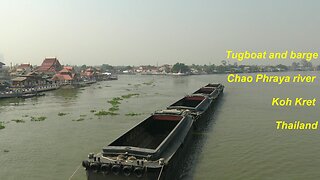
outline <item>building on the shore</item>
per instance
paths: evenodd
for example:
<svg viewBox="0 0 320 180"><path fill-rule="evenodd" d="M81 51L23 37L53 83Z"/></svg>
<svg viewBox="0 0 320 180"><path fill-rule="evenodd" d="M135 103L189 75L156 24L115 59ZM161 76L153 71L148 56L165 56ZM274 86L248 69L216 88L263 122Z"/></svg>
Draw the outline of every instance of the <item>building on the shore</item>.
<svg viewBox="0 0 320 180"><path fill-rule="evenodd" d="M52 77L52 81L57 84L67 85L71 85L79 81L78 74L74 71L73 67L67 66L65 67Z"/></svg>
<svg viewBox="0 0 320 180"><path fill-rule="evenodd" d="M25 75L31 72L32 72L33 68L31 64L25 63L26 64L22 64L18 66L12 70L11 71L10 75L13 76L18 76Z"/></svg>
<svg viewBox="0 0 320 180"><path fill-rule="evenodd" d="M59 61L56 57L48 57L46 58L45 58L43 62L36 70L36 72L40 72L45 74L50 75L52 76L56 74L61 70L63 69L62 66Z"/></svg>
<svg viewBox="0 0 320 180"><path fill-rule="evenodd" d="M42 76L43 75L35 72L32 72L25 75L19 76L11 80L12 82L12 86L15 87L20 87L27 88L40 86L44 86L50 84L52 84L42 77Z"/></svg>
<svg viewBox="0 0 320 180"><path fill-rule="evenodd" d="M81 78L87 80L91 80L95 79L96 75L95 69L91 68L87 68L87 69L81 72Z"/></svg>

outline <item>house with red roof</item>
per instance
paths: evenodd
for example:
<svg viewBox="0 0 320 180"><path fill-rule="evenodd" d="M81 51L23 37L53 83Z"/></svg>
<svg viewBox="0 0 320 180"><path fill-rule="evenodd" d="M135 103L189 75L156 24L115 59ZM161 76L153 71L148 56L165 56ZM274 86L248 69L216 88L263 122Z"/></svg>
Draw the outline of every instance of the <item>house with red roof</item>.
<svg viewBox="0 0 320 180"><path fill-rule="evenodd" d="M32 65L27 63L23 64L22 64L18 66L17 67L15 72L14 75L24 75L30 73L33 69Z"/></svg>
<svg viewBox="0 0 320 180"><path fill-rule="evenodd" d="M91 68L87 68L87 69L82 71L81 74L82 79L90 80L95 79L96 74L95 69L94 69L90 67Z"/></svg>
<svg viewBox="0 0 320 180"><path fill-rule="evenodd" d="M56 74L53 76L52 81L56 82L54 83L63 84L71 84L69 85L73 84L73 83L78 81L78 75L74 72L72 67L67 66L65 67Z"/></svg>
<svg viewBox="0 0 320 180"><path fill-rule="evenodd" d="M61 69L62 71L62 66L59 61L56 57L47 57L47 59L46 57L40 67L39 66L36 70L37 72L41 72L45 74L49 74L52 75L57 74Z"/></svg>

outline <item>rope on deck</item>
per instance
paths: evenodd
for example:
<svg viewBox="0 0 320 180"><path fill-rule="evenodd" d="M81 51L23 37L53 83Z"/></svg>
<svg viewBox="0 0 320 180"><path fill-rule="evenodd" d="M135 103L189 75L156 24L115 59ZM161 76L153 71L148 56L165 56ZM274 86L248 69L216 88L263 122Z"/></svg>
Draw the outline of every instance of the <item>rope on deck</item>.
<svg viewBox="0 0 320 180"><path fill-rule="evenodd" d="M81 167L81 163L77 168L69 178L68 180L71 180L76 173L79 169Z"/></svg>
<svg viewBox="0 0 320 180"><path fill-rule="evenodd" d="M163 171L164 165L162 165L161 170L160 172L157 180L160 180L161 176Z"/></svg>

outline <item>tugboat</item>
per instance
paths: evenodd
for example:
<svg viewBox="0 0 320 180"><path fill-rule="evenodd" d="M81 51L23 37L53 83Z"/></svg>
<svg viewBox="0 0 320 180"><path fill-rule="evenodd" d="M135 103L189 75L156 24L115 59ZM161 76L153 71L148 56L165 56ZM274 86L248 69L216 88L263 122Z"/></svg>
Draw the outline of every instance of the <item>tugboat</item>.
<svg viewBox="0 0 320 180"><path fill-rule="evenodd" d="M173 175L172 171L170 171L173 165L181 155L182 149L187 147L182 144L187 142L192 129L193 119L188 111L170 110L157 111L152 115L115 140L115 141L103 148L102 153L97 155L89 154L88 159L82 162L83 167L86 169L88 180L119 179L137 179L135 178L150 180L171 179Z"/></svg>
<svg viewBox="0 0 320 180"><path fill-rule="evenodd" d="M124 180L136 179L151 180L167 180L176 179L177 174L175 169L177 165L183 158L188 147L188 143L192 140L191 135L197 124L199 119L209 108L213 101L223 92L224 86L220 84L209 84L204 87L200 88L191 95L186 96L171 105L165 110L157 111L121 136L107 146L103 148L101 153L97 154L90 153L87 160L82 161L82 166L85 168L88 180L103 180L107 179Z"/></svg>

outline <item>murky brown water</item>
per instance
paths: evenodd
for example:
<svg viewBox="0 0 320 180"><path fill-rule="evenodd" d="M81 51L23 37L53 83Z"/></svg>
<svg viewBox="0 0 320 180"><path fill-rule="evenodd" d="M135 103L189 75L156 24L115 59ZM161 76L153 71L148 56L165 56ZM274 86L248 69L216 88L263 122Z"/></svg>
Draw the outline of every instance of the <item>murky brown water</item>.
<svg viewBox="0 0 320 180"><path fill-rule="evenodd" d="M319 140L319 131L276 131L275 126L275 120L280 119L291 121L297 120L312 121L318 120L319 111L318 107L287 108L271 107L271 97L302 97L309 98L314 97L319 98L319 82L312 84L285 84L280 86L273 84L226 84L226 75L213 75L178 77L154 76L136 76L120 76L118 81L100 82L89 87L73 90L60 90L46 93L44 97L22 100L14 99L0 100L0 121L7 122L4 129L0 130L0 179L19 179L31 180L44 179L49 180L68 179L86 157L89 152L99 152L103 146L107 144L156 110L162 109L187 94L210 82L223 82L226 86L224 95L220 100L210 121L201 133L195 134L197 141L192 149L187 161L184 163L182 179L298 179L320 179L320 173L317 168L320 160L317 156L320 149ZM107 110L112 106L106 102L112 98L132 93L139 93L139 97L132 97L121 102L118 116L109 116L97 117L90 110ZM85 172L81 167L72 179L85 179ZM39 122L30 121L31 116L39 117L44 116L46 120ZM129 117L124 115L131 112L142 114L139 116ZM17 123L10 120L15 119L25 120L25 123ZM68 113L63 116L58 116L59 112ZM81 118L85 119L82 121L73 121ZM147 82L153 82L150 86Z"/></svg>

